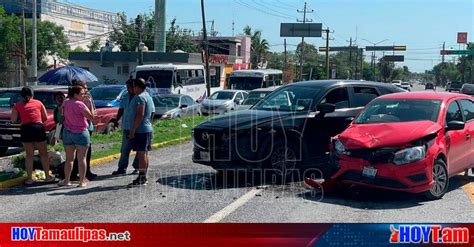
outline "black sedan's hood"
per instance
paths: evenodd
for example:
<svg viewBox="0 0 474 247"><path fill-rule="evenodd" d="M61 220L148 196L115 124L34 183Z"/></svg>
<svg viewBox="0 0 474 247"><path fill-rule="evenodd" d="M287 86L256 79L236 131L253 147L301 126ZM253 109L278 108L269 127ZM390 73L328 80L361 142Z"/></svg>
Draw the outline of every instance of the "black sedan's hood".
<svg viewBox="0 0 474 247"><path fill-rule="evenodd" d="M294 115L294 113L290 112L269 111L257 110L243 110L229 113L215 117L197 126L196 128L215 129L247 129L253 126L256 126L264 123L281 119Z"/></svg>

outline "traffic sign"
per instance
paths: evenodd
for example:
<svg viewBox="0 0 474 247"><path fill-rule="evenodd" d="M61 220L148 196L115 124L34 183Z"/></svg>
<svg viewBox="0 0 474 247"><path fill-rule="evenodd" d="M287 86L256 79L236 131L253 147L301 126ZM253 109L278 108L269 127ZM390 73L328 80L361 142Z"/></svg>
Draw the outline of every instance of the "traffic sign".
<svg viewBox="0 0 474 247"><path fill-rule="evenodd" d="M384 61L399 62L403 62L404 60L404 56L402 55L391 55L389 56L384 56L383 59Z"/></svg>
<svg viewBox="0 0 474 247"><path fill-rule="evenodd" d="M280 37L322 37L322 23L281 23L280 30Z"/></svg>
<svg viewBox="0 0 474 247"><path fill-rule="evenodd" d="M442 55L474 55L474 50L441 50L440 53Z"/></svg>
<svg viewBox="0 0 474 247"><path fill-rule="evenodd" d="M358 49L358 47L356 46L342 46L340 47L329 47L329 51L331 52L340 51L357 51ZM326 47L320 47L319 50L320 52L324 52L326 51Z"/></svg>
<svg viewBox="0 0 474 247"><path fill-rule="evenodd" d="M366 46L366 51L406 51L406 46Z"/></svg>
<svg viewBox="0 0 474 247"><path fill-rule="evenodd" d="M462 44L466 44L467 42L467 37L468 33L466 32L458 32L457 35L457 43Z"/></svg>

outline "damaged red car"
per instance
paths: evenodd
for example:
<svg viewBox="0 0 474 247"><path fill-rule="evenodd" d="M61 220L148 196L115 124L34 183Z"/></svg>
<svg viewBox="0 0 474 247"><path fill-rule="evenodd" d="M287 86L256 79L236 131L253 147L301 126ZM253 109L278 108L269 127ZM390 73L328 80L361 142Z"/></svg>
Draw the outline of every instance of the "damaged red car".
<svg viewBox="0 0 474 247"><path fill-rule="evenodd" d="M448 191L449 178L474 166L474 134L474 103L472 98L466 95L447 93L423 92L415 93L401 93L382 96L369 103L346 130L332 139L331 160L336 172L330 177L344 184L352 184L413 193L422 193L429 199L439 199Z"/></svg>

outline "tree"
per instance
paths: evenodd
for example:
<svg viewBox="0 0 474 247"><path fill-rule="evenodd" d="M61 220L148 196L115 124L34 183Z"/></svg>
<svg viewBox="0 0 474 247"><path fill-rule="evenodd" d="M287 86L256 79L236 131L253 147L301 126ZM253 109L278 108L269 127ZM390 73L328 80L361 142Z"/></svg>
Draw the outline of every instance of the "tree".
<svg viewBox="0 0 474 247"><path fill-rule="evenodd" d="M267 40L262 37L262 32L259 30L257 30L252 33L252 31L251 27L247 25L243 30L243 34L251 36L251 63L253 67L259 67L264 64L267 60L267 57L269 49L269 44Z"/></svg>
<svg viewBox="0 0 474 247"><path fill-rule="evenodd" d="M48 21L38 21L37 26L38 29L37 34L38 67L40 69L44 69L48 66L45 61L46 56L54 55L56 57L60 59L67 59L70 49L66 35L64 33L64 28ZM7 16L2 8L0 7L0 28L0 68L8 68L12 66L12 60L10 56L12 52L21 52L22 42L20 28L20 18L13 15ZM26 23L26 31L27 57L31 62L32 46L31 48L32 38L32 29L31 20Z"/></svg>
<svg viewBox="0 0 474 247"><path fill-rule="evenodd" d="M71 51L75 52L85 52L87 51L83 48L79 46L77 47Z"/></svg>
<svg viewBox="0 0 474 247"><path fill-rule="evenodd" d="M128 23L124 13L120 13L122 14L119 14L119 21L117 25L114 25L113 30L109 37L111 41L115 43L120 47L121 51L135 51L136 48L138 43L137 42L137 37L136 32L134 28L134 24L130 23L131 24Z"/></svg>
<svg viewBox="0 0 474 247"><path fill-rule="evenodd" d="M100 40L99 38L95 38L97 39L93 39L89 45L87 45L87 46L89 50L89 52L95 52L99 51L101 47Z"/></svg>
<svg viewBox="0 0 474 247"><path fill-rule="evenodd" d="M171 25L166 35L167 39L166 49L169 53L178 50L182 50L182 51L191 53L200 51L200 47L192 40L192 33L190 30L182 28L176 24L176 17L171 21Z"/></svg>
<svg viewBox="0 0 474 247"><path fill-rule="evenodd" d="M381 58L378 64L381 78L383 82L388 82L392 75L392 71L394 70L394 66L395 67L393 62L389 62L385 61L382 59Z"/></svg>

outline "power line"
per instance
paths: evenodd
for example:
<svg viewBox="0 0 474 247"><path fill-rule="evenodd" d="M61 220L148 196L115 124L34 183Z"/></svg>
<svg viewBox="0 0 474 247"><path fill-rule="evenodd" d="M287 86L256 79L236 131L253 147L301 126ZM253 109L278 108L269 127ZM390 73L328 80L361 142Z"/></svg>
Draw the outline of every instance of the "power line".
<svg viewBox="0 0 474 247"><path fill-rule="evenodd" d="M290 18L295 18L295 16L291 16L285 13L275 10L268 6L261 3L256 0L252 0L252 2L260 6L276 13L279 14L286 16Z"/></svg>
<svg viewBox="0 0 474 247"><path fill-rule="evenodd" d="M263 13L268 15L285 19L293 19L293 18L276 14L274 14L270 12L263 10L254 6L252 6L240 0L234 0L234 2L238 4L253 10Z"/></svg>

